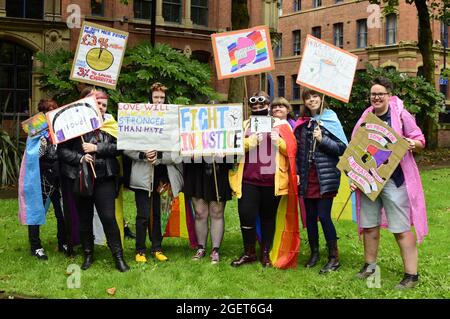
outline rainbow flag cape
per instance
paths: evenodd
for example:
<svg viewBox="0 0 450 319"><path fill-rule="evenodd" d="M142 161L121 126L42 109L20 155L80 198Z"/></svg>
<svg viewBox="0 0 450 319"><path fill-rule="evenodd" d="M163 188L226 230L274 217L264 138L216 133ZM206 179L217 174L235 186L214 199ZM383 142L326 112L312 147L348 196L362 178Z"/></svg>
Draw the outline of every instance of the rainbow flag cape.
<svg viewBox="0 0 450 319"><path fill-rule="evenodd" d="M195 218L193 206L192 201L184 196L184 193L180 192L177 197L174 198L172 202L172 210L168 221L165 230L164 237L176 237L185 238L189 239L189 243L191 248L195 248L198 246L195 231Z"/></svg>
<svg viewBox="0 0 450 319"><path fill-rule="evenodd" d="M300 247L300 240L298 210L298 197L296 171L296 160L295 160L297 144L296 139L288 123L279 126L279 134L286 143L287 151L289 162L289 189L288 194L281 197L277 212L274 239L270 256L273 266L282 269L297 268L297 259Z"/></svg>
<svg viewBox="0 0 450 319"><path fill-rule="evenodd" d="M40 138L48 131L44 131L35 136L27 138L26 147L23 158L21 163L18 184L18 202L19 206L18 215L19 220L22 225L41 225L45 224L47 210L49 206L49 199L44 206L41 185L41 179L39 161L39 150L41 143Z"/></svg>
<svg viewBox="0 0 450 319"><path fill-rule="evenodd" d="M356 221L356 197L355 192L351 194L348 177L342 173L341 176L340 184L337 195L334 199L331 214L333 219L338 220L345 220Z"/></svg>

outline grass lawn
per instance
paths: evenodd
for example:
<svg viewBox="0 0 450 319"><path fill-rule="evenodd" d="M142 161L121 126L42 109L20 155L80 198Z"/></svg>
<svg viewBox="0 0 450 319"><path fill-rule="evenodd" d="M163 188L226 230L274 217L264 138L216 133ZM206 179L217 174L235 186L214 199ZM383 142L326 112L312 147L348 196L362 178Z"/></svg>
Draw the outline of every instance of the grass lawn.
<svg viewBox="0 0 450 319"><path fill-rule="evenodd" d="M39 261L30 255L26 227L18 224L17 215L17 200L0 199L0 296L4 294L49 298L243 298L450 298L450 247L448 239L450 224L450 168L422 171L422 178L426 196L430 233L419 247L419 268L421 284L413 291L396 291L392 288L398 283L403 274L401 258L394 238L387 230L383 230L378 261L381 271L381 288L368 288L366 282L353 278L363 264L363 244L358 239L355 222L341 221L336 223L339 239L341 267L338 272L325 275L317 274L321 266L311 269L303 268L309 253L306 240L306 230L301 231L302 240L298 268L290 270L265 269L258 263L235 269L229 263L242 252L242 242L235 200L229 202L226 211L226 229L221 251L221 263L212 266L208 257L198 262L190 261L194 251L189 248L187 240L175 238L164 238L163 247L170 260L164 264L151 259L147 264L139 265L134 261L134 240L126 239L125 257L132 270L128 274L116 271L109 250L105 247L96 247L95 255L96 261L89 270L81 272L81 287L77 289L68 289L66 269L72 263L81 265L82 259L80 250L72 260L57 252L56 223L53 211L49 212L47 224L41 228L41 239L49 257L47 262ZM132 192L126 192L126 221L134 224L135 209ZM322 266L326 261L325 241L321 238ZM116 287L116 294L110 297L106 289Z"/></svg>

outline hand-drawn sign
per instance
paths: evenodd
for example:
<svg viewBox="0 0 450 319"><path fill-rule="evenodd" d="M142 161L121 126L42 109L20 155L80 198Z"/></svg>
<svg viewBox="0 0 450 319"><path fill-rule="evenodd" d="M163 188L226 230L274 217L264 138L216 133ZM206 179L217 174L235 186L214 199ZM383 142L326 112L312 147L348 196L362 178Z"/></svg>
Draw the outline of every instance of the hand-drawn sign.
<svg viewBox="0 0 450 319"><path fill-rule="evenodd" d="M40 112L26 120L21 123L22 127L26 134L27 132L29 136L34 136L41 132L42 131L48 129L48 124L44 113Z"/></svg>
<svg viewBox="0 0 450 319"><path fill-rule="evenodd" d="M128 33L123 31L91 23L85 21L82 26L75 56L71 72L70 79L112 89L115 89L120 71L128 37Z"/></svg>
<svg viewBox="0 0 450 319"><path fill-rule="evenodd" d="M357 56L330 44L322 40L316 38L308 34L306 40L304 49L302 54L302 58L296 82L297 83L345 102L349 101L354 76L358 60Z"/></svg>
<svg viewBox="0 0 450 319"><path fill-rule="evenodd" d="M271 116L250 116L250 132L253 133L270 133L272 130L272 122L273 120Z"/></svg>
<svg viewBox="0 0 450 319"><path fill-rule="evenodd" d="M364 121L358 129L340 160L337 166L341 171L345 172L350 179L373 201L377 198L385 184L389 179L408 149L408 143L391 128L372 113L369 113Z"/></svg>
<svg viewBox="0 0 450 319"><path fill-rule="evenodd" d="M92 131L101 127L103 123L101 114L97 107L97 103L95 97L89 97L77 101L62 107L46 113L47 121L49 125L49 130L52 137L53 144L58 144Z"/></svg>
<svg viewBox="0 0 450 319"><path fill-rule="evenodd" d="M255 74L274 69L274 65L270 39L270 34L267 26L259 26L253 28L211 35L218 79L232 78L250 74Z"/></svg>

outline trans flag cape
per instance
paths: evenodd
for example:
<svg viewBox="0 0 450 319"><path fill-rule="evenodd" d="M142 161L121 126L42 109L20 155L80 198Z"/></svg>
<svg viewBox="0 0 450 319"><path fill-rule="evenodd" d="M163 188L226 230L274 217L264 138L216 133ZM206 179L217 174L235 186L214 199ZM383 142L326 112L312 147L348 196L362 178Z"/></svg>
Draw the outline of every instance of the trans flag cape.
<svg viewBox="0 0 450 319"><path fill-rule="evenodd" d="M19 206L18 215L19 220L22 225L41 225L45 224L46 216L50 201L48 198L44 206L41 185L41 179L39 161L39 150L41 143L40 138L49 132L45 130L33 137L27 137L26 147L20 168L18 187L18 202Z"/></svg>
<svg viewBox="0 0 450 319"><path fill-rule="evenodd" d="M270 255L273 265L278 268L285 269L297 267L297 258L299 253L300 243L300 239L298 213L298 198L296 170L296 154L297 144L291 128L287 122L278 126L281 138L286 142L287 154L289 162L289 186L288 195L281 196L280 202L277 211L275 231L272 248Z"/></svg>

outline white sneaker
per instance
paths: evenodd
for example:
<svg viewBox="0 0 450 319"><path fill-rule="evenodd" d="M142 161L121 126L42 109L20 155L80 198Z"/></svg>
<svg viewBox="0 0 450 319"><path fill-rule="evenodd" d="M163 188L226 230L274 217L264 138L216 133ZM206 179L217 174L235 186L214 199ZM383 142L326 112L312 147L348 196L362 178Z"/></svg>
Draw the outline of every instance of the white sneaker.
<svg viewBox="0 0 450 319"><path fill-rule="evenodd" d="M39 248L38 250L37 248L33 254L33 256L34 256L41 260L48 260L48 258L43 248Z"/></svg>

